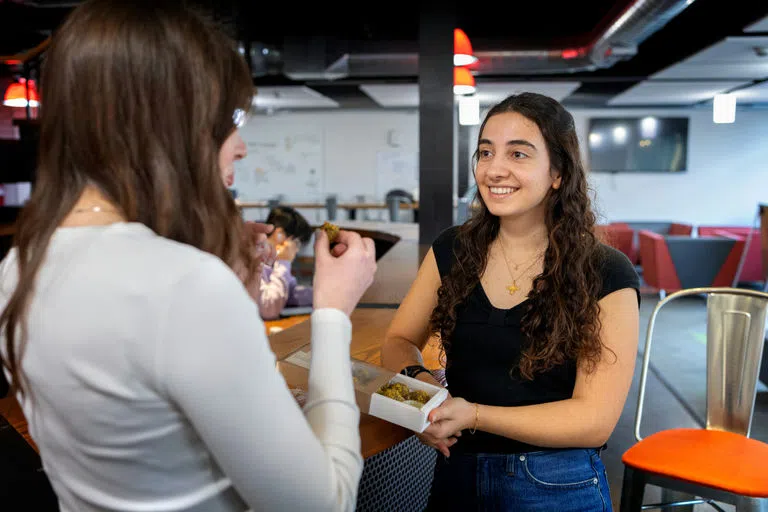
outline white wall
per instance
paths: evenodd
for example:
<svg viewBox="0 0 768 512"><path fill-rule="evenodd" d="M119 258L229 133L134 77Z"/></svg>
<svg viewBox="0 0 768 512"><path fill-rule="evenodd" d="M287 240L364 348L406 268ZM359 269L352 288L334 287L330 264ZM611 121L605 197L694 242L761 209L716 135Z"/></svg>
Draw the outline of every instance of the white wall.
<svg viewBox="0 0 768 512"><path fill-rule="evenodd" d="M588 117L595 116L630 115L689 116L689 146L687 172L679 174L666 173L618 174L592 173L590 181L597 195L596 208L605 220L651 220L687 222L696 225L753 225L759 202L768 202L768 110L738 110L735 124L713 124L711 109L651 111L625 110L573 111L582 148L586 148L588 124Z"/></svg>
<svg viewBox="0 0 768 512"><path fill-rule="evenodd" d="M368 111L283 113L274 115L259 114L253 117L240 132L249 147L249 157L237 164L235 186L242 201L268 200L278 194L284 194L285 202L306 201L323 201L328 194L336 194L339 202L356 202L359 195L364 195L367 202L383 201L385 193L392 188L403 188L409 192L418 187L418 111ZM293 183L288 179L263 179L258 183L249 178L255 167L263 167L266 175L276 172L275 167L263 162L254 153L268 151L268 147L257 147L266 132L277 140L288 140L292 134L319 133L322 141L320 173L321 185L314 199L303 192L307 185L299 180ZM312 221L325 220L325 211L300 210ZM381 219L386 219L386 210L370 214ZM261 212L246 212L246 218L254 218ZM285 159L285 151L280 158Z"/></svg>
<svg viewBox="0 0 768 512"><path fill-rule="evenodd" d="M645 111L612 109L608 110L572 110L582 146L586 148L588 117L626 115L689 116L689 135L688 171L678 175L667 173L621 174L591 173L590 181L597 195L596 206L602 221L625 220L652 220L688 222L694 224L727 224L752 225L759 202L768 202L768 110L738 110L735 124L723 125L713 124L710 109ZM382 155L400 154L407 166L415 163L414 173L418 173L418 111L369 111L335 112L317 112L287 113L272 116L260 115L252 119L245 129L244 138L249 138L248 130L263 130L287 133L316 128L322 135L322 194L337 194L340 201L354 201L356 196L362 194L369 200L381 200L387 187L394 188L393 173L382 184L377 177L378 158ZM272 190L268 184L254 188L243 200L265 200L281 192L291 201L291 190ZM324 212L313 212L311 220L324 220ZM472 148L476 139L476 130L472 130L470 144Z"/></svg>

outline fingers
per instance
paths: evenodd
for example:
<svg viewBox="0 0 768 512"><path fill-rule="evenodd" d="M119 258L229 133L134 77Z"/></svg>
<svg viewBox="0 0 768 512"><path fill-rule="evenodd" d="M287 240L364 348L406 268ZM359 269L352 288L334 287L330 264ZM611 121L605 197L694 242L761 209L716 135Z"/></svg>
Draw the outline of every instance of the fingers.
<svg viewBox="0 0 768 512"><path fill-rule="evenodd" d="M315 242L314 246L315 254L317 258L323 257L329 250L329 241L327 235L324 230L317 230L315 236Z"/></svg>
<svg viewBox="0 0 768 512"><path fill-rule="evenodd" d="M375 245L372 239L370 238L362 238L364 245L365 243L366 250L369 254L373 254L375 256L376 251L375 250Z"/></svg>
<svg viewBox="0 0 768 512"><path fill-rule="evenodd" d="M247 222L246 225L253 233L258 233L267 235L271 233L274 229L274 225L256 222Z"/></svg>
<svg viewBox="0 0 768 512"><path fill-rule="evenodd" d="M336 239L337 242L342 243L348 246L355 245L359 244L362 238L359 234L353 231L344 230L340 230L338 235Z"/></svg>
<svg viewBox="0 0 768 512"><path fill-rule="evenodd" d="M339 257L343 255L346 251L348 248L345 244L341 243L337 243L331 250L331 254L335 257Z"/></svg>
<svg viewBox="0 0 768 512"><path fill-rule="evenodd" d="M454 436L443 441L438 442L435 447L447 458L451 457L450 456L450 452L449 448L456 444L457 440Z"/></svg>
<svg viewBox="0 0 768 512"><path fill-rule="evenodd" d="M440 439L430 434L425 431L424 433L416 434L418 439L424 444L433 448L441 452L446 457L450 457L450 452L449 448L456 444L458 442L458 438L461 434L460 432L452 436L442 439Z"/></svg>

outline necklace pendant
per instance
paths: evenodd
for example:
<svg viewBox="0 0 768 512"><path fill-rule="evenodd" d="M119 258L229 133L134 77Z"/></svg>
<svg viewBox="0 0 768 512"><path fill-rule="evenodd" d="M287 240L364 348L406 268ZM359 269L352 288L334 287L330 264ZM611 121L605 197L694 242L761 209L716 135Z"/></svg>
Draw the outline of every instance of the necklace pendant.
<svg viewBox="0 0 768 512"><path fill-rule="evenodd" d="M506 287L506 288L511 296L512 295L517 291L519 290L519 287L513 282L514 283Z"/></svg>

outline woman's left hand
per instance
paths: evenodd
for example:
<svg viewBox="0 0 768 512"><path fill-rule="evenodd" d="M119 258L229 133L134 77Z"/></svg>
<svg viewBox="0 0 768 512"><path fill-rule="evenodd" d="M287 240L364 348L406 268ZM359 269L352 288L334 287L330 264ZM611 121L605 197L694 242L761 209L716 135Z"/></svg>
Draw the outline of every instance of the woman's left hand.
<svg viewBox="0 0 768 512"><path fill-rule="evenodd" d="M274 230L274 225L250 221L244 223L244 236L248 238L252 245L252 249L254 256L261 264L272 265L276 257L276 249L269 242L267 237Z"/></svg>
<svg viewBox="0 0 768 512"><path fill-rule="evenodd" d="M431 425L424 431L437 439L446 439L454 436L464 430L473 427L475 422L475 404L469 402L461 398L448 398L448 399L429 413L429 418Z"/></svg>

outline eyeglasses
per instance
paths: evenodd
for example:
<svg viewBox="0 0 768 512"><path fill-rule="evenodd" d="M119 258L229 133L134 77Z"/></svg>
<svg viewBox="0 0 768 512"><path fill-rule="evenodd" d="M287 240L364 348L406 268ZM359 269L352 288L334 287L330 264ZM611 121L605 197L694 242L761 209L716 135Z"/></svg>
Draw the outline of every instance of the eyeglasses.
<svg viewBox="0 0 768 512"><path fill-rule="evenodd" d="M246 123L247 119L247 112L244 110L239 108L234 110L233 117L233 122L235 127L239 129L243 127Z"/></svg>

